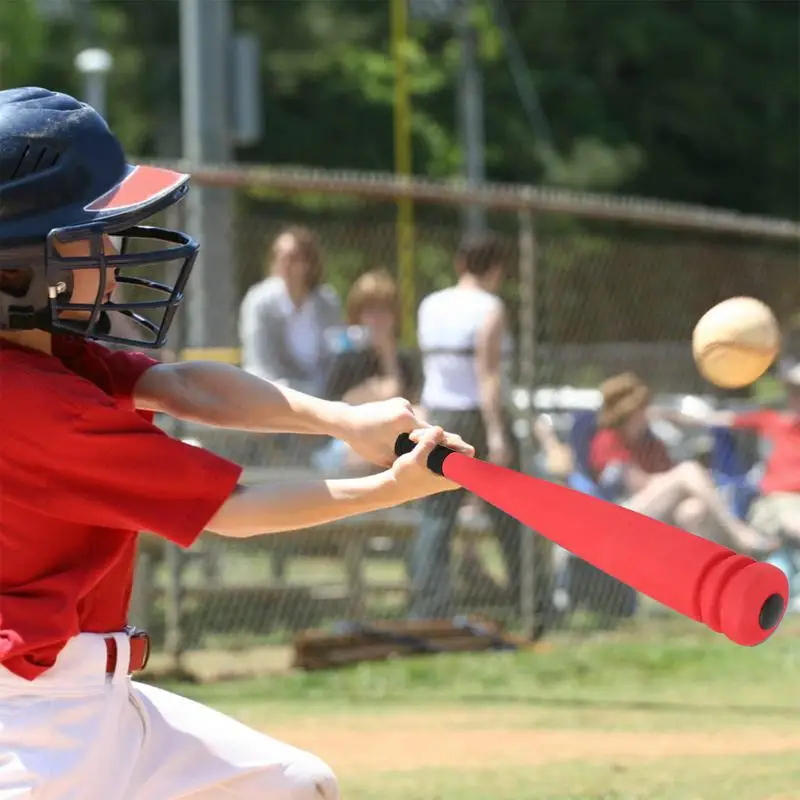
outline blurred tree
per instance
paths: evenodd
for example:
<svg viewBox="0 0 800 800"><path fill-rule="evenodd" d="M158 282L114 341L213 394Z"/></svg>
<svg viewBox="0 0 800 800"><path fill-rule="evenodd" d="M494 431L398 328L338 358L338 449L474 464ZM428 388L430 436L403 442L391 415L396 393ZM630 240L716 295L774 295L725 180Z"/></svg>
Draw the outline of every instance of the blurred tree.
<svg viewBox="0 0 800 800"><path fill-rule="evenodd" d="M800 4L777 0L617 0L552 0L522 3L505 0L477 0L474 22L479 29L486 94L487 172L490 179L620 191L793 217L800 217L800 102ZM261 40L266 134L262 142L239 153L246 160L368 170L392 170L392 65L390 57L388 0L294 0L287 2L232 0L237 26L255 31ZM5 85L41 83L79 92L72 62L90 27L94 43L113 52L116 65L110 79L109 115L129 148L144 154L178 155L180 146L179 0L15 0L0 3L0 82ZM436 177L454 174L460 160L455 121L458 43L451 23L412 21L409 46L413 100L414 166L419 173ZM553 152L532 130L509 74L508 43L490 9L502 4L552 133ZM42 11L57 6L62 13L43 15Z"/></svg>
<svg viewBox="0 0 800 800"><path fill-rule="evenodd" d="M14 86L36 84L43 74L47 55L48 25L33 0L15 0L15 2L0 3L0 88L9 88Z"/></svg>
<svg viewBox="0 0 800 800"><path fill-rule="evenodd" d="M602 2L595 0L551 0L535 3L505 2L517 36L526 52L560 153L569 152L581 138L589 136L610 148L636 148L638 162L618 187L625 192L792 217L800 217L800 147L800 4L776 0L666 0ZM489 139L506 138L508 151L523 158L507 158L493 166L494 177L510 180L536 180L543 174L531 155L530 134L511 95L514 90L502 70L487 71Z"/></svg>
<svg viewBox="0 0 800 800"><path fill-rule="evenodd" d="M295 0L291 3L265 4L259 0L236 0L238 25L258 32L263 54L266 136L262 143L241 153L250 160L339 168L392 171L393 165L393 97L394 69L390 54L388 1L336 0ZM442 57L431 53L420 38L408 42L411 88L414 96L413 121L416 170L424 174L439 176L452 174L457 163L451 116L424 102L452 82L452 70L447 70Z"/></svg>
<svg viewBox="0 0 800 800"><path fill-rule="evenodd" d="M177 0L95 0L91 5L94 17L95 44L104 47L114 54L115 64L109 80L109 118L127 150L144 155L170 157L180 157L180 81L179 8Z"/></svg>

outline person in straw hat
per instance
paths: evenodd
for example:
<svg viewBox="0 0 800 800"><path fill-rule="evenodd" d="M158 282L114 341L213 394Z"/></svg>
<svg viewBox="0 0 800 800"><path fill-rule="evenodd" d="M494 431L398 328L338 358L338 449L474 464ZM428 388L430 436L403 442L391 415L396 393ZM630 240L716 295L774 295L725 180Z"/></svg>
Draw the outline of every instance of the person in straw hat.
<svg viewBox="0 0 800 800"><path fill-rule="evenodd" d="M635 374L628 372L610 378L601 385L602 406L598 414L598 430L591 444L590 459L595 478L610 491L614 499L633 510L745 552L761 553L773 551L778 544L773 538L762 534L732 514L714 484L708 471L696 461L673 462L664 444L650 429L651 390Z"/></svg>

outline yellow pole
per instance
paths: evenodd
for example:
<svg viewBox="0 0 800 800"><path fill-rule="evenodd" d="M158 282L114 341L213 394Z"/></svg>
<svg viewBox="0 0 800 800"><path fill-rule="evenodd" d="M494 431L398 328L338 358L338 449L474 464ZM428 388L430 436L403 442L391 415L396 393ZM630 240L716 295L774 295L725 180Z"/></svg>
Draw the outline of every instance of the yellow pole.
<svg viewBox="0 0 800 800"><path fill-rule="evenodd" d="M394 129L395 173L409 180L412 173L412 158L410 112L410 95L408 82L406 46L408 35L408 0L391 0L391 28L392 52L395 68ZM415 294L414 229L413 201L409 198L399 198L397 204L396 239L399 290L401 305L401 339L406 346L413 346L415 342L416 299Z"/></svg>

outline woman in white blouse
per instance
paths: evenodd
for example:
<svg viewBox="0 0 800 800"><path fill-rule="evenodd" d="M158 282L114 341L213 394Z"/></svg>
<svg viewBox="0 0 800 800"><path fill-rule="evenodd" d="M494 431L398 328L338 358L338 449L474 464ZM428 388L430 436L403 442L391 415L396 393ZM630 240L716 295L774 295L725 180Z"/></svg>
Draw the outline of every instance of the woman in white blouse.
<svg viewBox="0 0 800 800"><path fill-rule="evenodd" d="M242 368L261 377L288 385L301 391L318 396L322 395L332 356L324 344L324 330L341 323L342 314L341 303L334 289L323 282L324 266L319 246L312 232L305 227L289 227L275 239L271 251L270 276L249 289L241 305L239 324Z"/></svg>

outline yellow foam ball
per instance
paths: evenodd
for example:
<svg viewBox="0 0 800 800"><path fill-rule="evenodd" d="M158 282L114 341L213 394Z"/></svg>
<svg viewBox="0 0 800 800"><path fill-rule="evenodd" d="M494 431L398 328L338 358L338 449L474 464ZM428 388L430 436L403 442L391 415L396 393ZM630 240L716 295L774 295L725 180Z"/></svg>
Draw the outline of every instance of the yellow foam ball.
<svg viewBox="0 0 800 800"><path fill-rule="evenodd" d="M781 344L780 328L773 312L764 302L751 297L732 297L710 308L698 322L693 333L693 355L700 373L709 381L722 388L740 388L752 384L765 373L780 352Z"/></svg>

